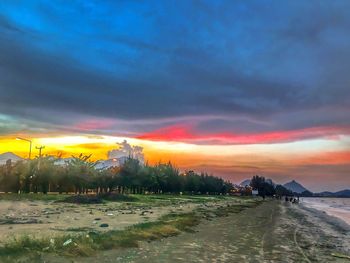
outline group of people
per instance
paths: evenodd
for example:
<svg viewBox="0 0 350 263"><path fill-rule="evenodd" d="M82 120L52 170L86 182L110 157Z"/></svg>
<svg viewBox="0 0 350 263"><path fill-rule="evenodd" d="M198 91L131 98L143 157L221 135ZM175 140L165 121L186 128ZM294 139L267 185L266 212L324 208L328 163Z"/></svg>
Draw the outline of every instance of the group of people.
<svg viewBox="0 0 350 263"><path fill-rule="evenodd" d="M297 197L291 197L285 196L285 201L288 202L295 203L299 203L299 196Z"/></svg>

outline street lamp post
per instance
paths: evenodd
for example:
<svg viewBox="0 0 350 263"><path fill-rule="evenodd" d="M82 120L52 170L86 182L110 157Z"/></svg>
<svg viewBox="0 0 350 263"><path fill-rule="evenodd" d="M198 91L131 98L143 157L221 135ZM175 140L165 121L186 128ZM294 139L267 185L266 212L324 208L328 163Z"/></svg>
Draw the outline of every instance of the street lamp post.
<svg viewBox="0 0 350 263"><path fill-rule="evenodd" d="M19 137L17 137L16 140L21 140L26 141L30 143L29 154L29 161L31 158L32 145L32 141L31 140Z"/></svg>

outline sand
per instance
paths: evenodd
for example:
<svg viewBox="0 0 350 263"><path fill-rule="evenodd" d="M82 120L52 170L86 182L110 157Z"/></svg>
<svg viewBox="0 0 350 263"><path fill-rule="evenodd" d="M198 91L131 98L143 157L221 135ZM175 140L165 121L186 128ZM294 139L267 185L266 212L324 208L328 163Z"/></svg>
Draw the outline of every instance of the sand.
<svg viewBox="0 0 350 263"><path fill-rule="evenodd" d="M79 232L79 229L99 231L118 230L137 223L148 221L153 221L165 214L169 213L171 209L177 210L179 207L153 207L145 206L137 208L123 204L114 203L91 205L81 205L57 203L34 202L22 201L0 201L0 234L1 238L0 243L4 243L10 238L26 235L38 237L43 236L53 236L62 234L62 232ZM194 204L190 204L182 207L184 211L193 209ZM100 224L108 224L109 228L101 228Z"/></svg>
<svg viewBox="0 0 350 263"><path fill-rule="evenodd" d="M141 244L140 248L124 250L108 251L101 253L96 257L82 260L78 260L74 262L93 262L97 259L101 262L287 262L350 262L349 260L335 257L331 253L337 253L343 255L350 255L350 238L348 226L337 220L321 213L300 206L278 201L269 201L256 208L248 209L238 214L233 214L229 217L217 218L212 221L206 221L198 226L195 233L186 233L159 241Z"/></svg>
<svg viewBox="0 0 350 263"><path fill-rule="evenodd" d="M350 255L350 226L339 220L324 213L296 204L274 200L265 202L256 208L250 208L236 214L231 214L226 217L218 217L211 220L202 219L201 223L196 227L194 233L183 233L175 237L166 238L160 241L146 242L141 242L138 248L133 248L102 251L91 257L73 258L66 258L55 255L43 255L40 262L175 262L318 262L350 262L350 259L335 257ZM145 220L141 214L143 209L138 210L119 203L110 203L106 205L86 205L82 206L52 203L30 202L11 202L3 201L0 205L1 215L12 213L16 215L19 211L30 218L37 214L44 223L38 224L13 225L13 229L9 229L9 225L0 225L0 235L18 234L22 232L31 232L41 229L40 234L59 234L61 228L74 227L88 227L103 231L94 222L96 217L100 217L99 222L110 224L109 230L122 228ZM192 211L198 208L212 210L229 201L206 204L188 203L157 207L143 207L154 212L148 215L150 220L156 220L160 216L171 211L184 212ZM44 211L59 211L59 214L53 213L47 219ZM135 211L135 214L126 214L127 211ZM230 202L236 202L240 199L235 199ZM60 220L54 220L57 216Z"/></svg>
<svg viewBox="0 0 350 263"><path fill-rule="evenodd" d="M100 231L121 230L127 227L138 223L155 221L162 216L171 212L175 212L184 213L192 211L204 204L195 203L185 199L178 198L170 204L166 205L159 202L150 203L120 202L109 202L102 204L92 204L84 205L61 203L50 201L0 201L0 245L5 243L14 238L25 236L38 238L43 237L53 237L58 235L80 233L84 231ZM217 202L208 202L208 206L216 207L228 201ZM101 228L100 224L108 224L107 228Z"/></svg>

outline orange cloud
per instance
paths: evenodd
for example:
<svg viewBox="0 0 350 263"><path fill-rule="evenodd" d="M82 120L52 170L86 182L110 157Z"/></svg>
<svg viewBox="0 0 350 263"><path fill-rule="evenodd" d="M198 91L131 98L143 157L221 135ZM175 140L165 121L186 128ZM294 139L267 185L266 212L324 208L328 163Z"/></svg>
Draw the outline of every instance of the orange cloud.
<svg viewBox="0 0 350 263"><path fill-rule="evenodd" d="M313 165L318 164L327 165L350 164L350 151L327 151L329 152L324 152L312 155L304 154L304 156L300 158L297 158L292 162L299 165Z"/></svg>

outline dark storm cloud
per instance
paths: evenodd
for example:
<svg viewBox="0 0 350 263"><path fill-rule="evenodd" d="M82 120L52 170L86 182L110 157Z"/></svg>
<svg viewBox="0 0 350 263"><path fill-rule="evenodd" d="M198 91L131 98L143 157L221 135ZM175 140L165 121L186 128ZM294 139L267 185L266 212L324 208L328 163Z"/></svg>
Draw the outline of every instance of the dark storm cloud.
<svg viewBox="0 0 350 263"><path fill-rule="evenodd" d="M85 118L107 118L129 121L153 119L153 124L124 125L132 132L145 132L164 124L172 124L171 119L189 116L215 116L198 122L200 128L209 131L224 131L239 130L243 132L305 128L310 126L349 125L350 77L347 70L350 66L350 16L348 12L350 5L348 1L327 2L261 1L245 1L209 3L205 1L162 1L146 4L137 2L121 3L99 3L91 1L64 6L48 1L39 5L26 2L20 4L9 1L0 5L0 112L15 119L48 123L52 129L66 128ZM320 116L319 111L329 112Z"/></svg>

